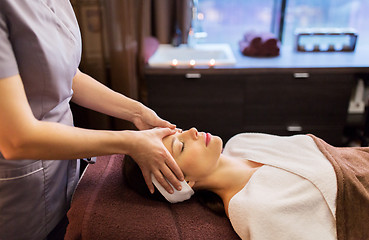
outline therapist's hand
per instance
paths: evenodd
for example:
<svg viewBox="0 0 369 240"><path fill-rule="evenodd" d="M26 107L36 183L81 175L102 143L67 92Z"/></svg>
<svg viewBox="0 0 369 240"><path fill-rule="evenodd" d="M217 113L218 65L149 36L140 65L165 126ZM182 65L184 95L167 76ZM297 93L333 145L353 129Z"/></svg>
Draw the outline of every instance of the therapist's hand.
<svg viewBox="0 0 369 240"><path fill-rule="evenodd" d="M135 118L134 116L133 122L138 129L140 130L144 130L151 129L157 127L175 129L176 127L175 125L171 123L160 118L154 111L147 107L143 105L139 105L141 106L140 110L140 114L138 114Z"/></svg>
<svg viewBox="0 0 369 240"><path fill-rule="evenodd" d="M133 131L132 144L129 154L136 162L140 167L146 183L151 193L155 192L151 177L151 173L153 173L158 182L170 193L174 192L172 188L165 179L165 178L179 191L181 185L179 181L183 181L184 177L182 172L173 158L162 142L163 138L176 132L176 129L164 128L155 128L155 129L140 131Z"/></svg>

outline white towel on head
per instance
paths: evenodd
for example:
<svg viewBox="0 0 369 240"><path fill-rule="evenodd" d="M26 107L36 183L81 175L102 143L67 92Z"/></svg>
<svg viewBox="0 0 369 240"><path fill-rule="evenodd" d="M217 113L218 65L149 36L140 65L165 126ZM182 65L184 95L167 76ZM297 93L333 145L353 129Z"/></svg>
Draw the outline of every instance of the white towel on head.
<svg viewBox="0 0 369 240"><path fill-rule="evenodd" d="M179 191L173 187L173 185L169 182L168 182L172 188L173 188L174 192L173 194L168 193L157 180L153 174L151 174L152 180L153 183L160 193L171 203L176 203L184 201L190 199L191 197L194 193L193 189L188 185L186 181L182 181L180 182L182 187L181 191Z"/></svg>

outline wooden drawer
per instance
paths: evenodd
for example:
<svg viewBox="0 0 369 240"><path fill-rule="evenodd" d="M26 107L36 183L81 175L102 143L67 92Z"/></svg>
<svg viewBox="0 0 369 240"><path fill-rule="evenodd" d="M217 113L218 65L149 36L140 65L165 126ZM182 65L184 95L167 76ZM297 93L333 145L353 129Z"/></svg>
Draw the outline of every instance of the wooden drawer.
<svg viewBox="0 0 369 240"><path fill-rule="evenodd" d="M247 80L245 86L245 96L243 131L262 132L279 135L305 134L310 133L322 138L331 144L340 145L344 127L346 122L348 104L354 80L352 75L311 74L305 73L300 75L288 74L250 76Z"/></svg>
<svg viewBox="0 0 369 240"><path fill-rule="evenodd" d="M338 75L312 74L306 78L295 78L293 74L280 74L276 75L253 76L248 78L245 87L244 126L286 126L295 124L300 125L321 125L325 126L334 125L342 125L345 123L350 95L354 80L351 75Z"/></svg>

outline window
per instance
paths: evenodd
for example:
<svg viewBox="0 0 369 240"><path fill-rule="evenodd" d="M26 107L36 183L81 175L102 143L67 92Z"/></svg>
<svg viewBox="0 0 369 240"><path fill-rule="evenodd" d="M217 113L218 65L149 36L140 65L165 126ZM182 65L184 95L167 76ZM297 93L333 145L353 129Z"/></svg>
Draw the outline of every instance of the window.
<svg viewBox="0 0 369 240"><path fill-rule="evenodd" d="M204 14L204 18L202 26L204 31L208 33L208 36L205 42L238 42L242 37L244 32L252 30L261 31L270 31L273 12L273 4L274 0L226 0L228 1L220 0L199 0L199 10Z"/></svg>
<svg viewBox="0 0 369 240"><path fill-rule="evenodd" d="M208 42L224 42L237 43L242 37L245 32L250 30L261 31L272 31L274 25L279 22L278 16L281 16L281 4L285 3L286 7L284 16L282 41L283 45L293 45L295 41L294 33L297 28L354 28L358 34L358 44L369 44L369 29L367 26L367 15L369 11L369 0L286 0L199 0L199 9L204 15L204 19L202 23L203 30L209 34L205 41Z"/></svg>
<svg viewBox="0 0 369 240"><path fill-rule="evenodd" d="M369 38L368 18L369 2L368 0L292 0L287 1L286 16L284 24L283 44L288 45L294 45L294 33L296 28L354 28L358 34L358 44L368 42Z"/></svg>

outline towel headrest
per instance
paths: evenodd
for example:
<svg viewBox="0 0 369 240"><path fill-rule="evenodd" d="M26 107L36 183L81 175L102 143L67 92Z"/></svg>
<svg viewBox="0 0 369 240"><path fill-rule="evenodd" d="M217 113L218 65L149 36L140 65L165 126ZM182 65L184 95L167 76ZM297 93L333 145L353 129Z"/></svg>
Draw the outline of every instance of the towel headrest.
<svg viewBox="0 0 369 240"><path fill-rule="evenodd" d="M186 181L181 181L182 190L180 191L174 188L172 184L168 182L172 188L173 188L174 192L173 194L168 193L161 185L157 180L153 174L151 174L152 180L153 183L160 193L171 203L176 203L184 201L190 199L191 197L194 193L193 189L188 185Z"/></svg>

